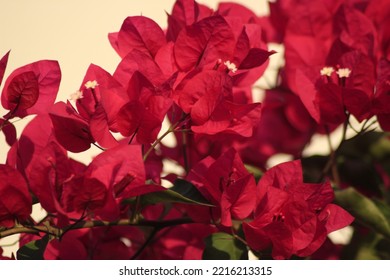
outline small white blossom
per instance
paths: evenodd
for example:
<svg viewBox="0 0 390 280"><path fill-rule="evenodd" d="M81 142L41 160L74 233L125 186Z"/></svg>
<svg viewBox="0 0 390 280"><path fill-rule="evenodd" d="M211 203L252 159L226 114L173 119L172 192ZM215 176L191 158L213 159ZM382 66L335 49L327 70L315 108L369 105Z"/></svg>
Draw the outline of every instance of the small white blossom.
<svg viewBox="0 0 390 280"><path fill-rule="evenodd" d="M329 78L334 71L334 68L332 67L325 67L320 70L320 74L323 76L329 76Z"/></svg>
<svg viewBox="0 0 390 280"><path fill-rule="evenodd" d="M341 78L348 78L350 76L351 70L348 68L341 68L336 71L336 72L340 79Z"/></svg>
<svg viewBox="0 0 390 280"><path fill-rule="evenodd" d="M237 68L235 64L230 62L229 60L227 61L225 61L224 64L227 68L229 70L234 73L237 71Z"/></svg>
<svg viewBox="0 0 390 280"><path fill-rule="evenodd" d="M78 101L76 100L81 99L83 98L83 94L82 91L77 91L73 93L70 96L70 100L73 101Z"/></svg>
<svg viewBox="0 0 390 280"><path fill-rule="evenodd" d="M85 87L88 89L92 88L93 89L97 86L99 85L96 80L92 81L89 81L85 83Z"/></svg>

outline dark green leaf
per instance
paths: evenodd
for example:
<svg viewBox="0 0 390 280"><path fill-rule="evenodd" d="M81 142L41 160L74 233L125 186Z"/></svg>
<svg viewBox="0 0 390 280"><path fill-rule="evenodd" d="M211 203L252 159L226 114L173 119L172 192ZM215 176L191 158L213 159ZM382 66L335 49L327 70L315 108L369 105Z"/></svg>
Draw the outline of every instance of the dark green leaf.
<svg viewBox="0 0 390 280"><path fill-rule="evenodd" d="M301 161L303 170L304 182L313 183L318 183L322 181L324 176L323 171L329 159L328 156L325 156L315 155L306 158L302 158Z"/></svg>
<svg viewBox="0 0 390 280"><path fill-rule="evenodd" d="M189 182L182 179L177 179L172 187L163 191L154 192L142 195L141 196L141 205L147 205L161 203L179 203L199 205L203 206L214 207L214 205L210 204L202 195L196 188L194 185ZM135 202L135 198L133 197L123 201L122 203L127 204L132 204Z"/></svg>
<svg viewBox="0 0 390 280"><path fill-rule="evenodd" d="M17 259L20 260L44 260L43 256L44 252L49 240L49 235L45 235L44 237L38 240L35 240L28 243L22 247L18 249L17 254Z"/></svg>
<svg viewBox="0 0 390 280"><path fill-rule="evenodd" d="M338 149L337 153L346 156L361 158L362 156L366 156L370 154L370 151L385 135L383 132L379 132L371 131L373 132L368 132L354 137L343 142L339 149Z"/></svg>
<svg viewBox="0 0 390 280"><path fill-rule="evenodd" d="M381 259L386 260L390 260L390 241L386 239L381 239L377 244L375 249L376 249L377 254Z"/></svg>
<svg viewBox="0 0 390 280"><path fill-rule="evenodd" d="M174 183L174 186L169 189L191 200L205 204L209 204L209 203L193 184L183 179L176 179Z"/></svg>
<svg viewBox="0 0 390 280"><path fill-rule="evenodd" d="M208 260L235 260L246 259L248 251L247 252L246 246L231 235L223 232L220 232L212 234L205 239L206 247L203 253L203 259Z"/></svg>
<svg viewBox="0 0 390 280"><path fill-rule="evenodd" d="M255 178L256 182L258 182L263 175L264 172L262 170L255 166L247 164L245 164L245 167L248 172L252 174Z"/></svg>
<svg viewBox="0 0 390 280"><path fill-rule="evenodd" d="M382 213L386 218L389 222L390 224L390 206L381 201L377 199L373 199L373 201L378 208L379 208Z"/></svg>
<svg viewBox="0 0 390 280"><path fill-rule="evenodd" d="M357 192L354 188L351 187L344 190L338 191L335 192L336 196L336 203L343 207L353 215L356 219L356 220L369 227L375 231L390 239L390 226L389 221L381 210L374 202L374 201Z"/></svg>
<svg viewBox="0 0 390 280"><path fill-rule="evenodd" d="M157 192L155 192L147 194L141 196L141 203L142 205L146 205L160 203L179 203L192 204L206 206L213 207L213 205L206 203L204 203L202 199L202 201L197 201L184 196L170 189L166 189L168 190Z"/></svg>

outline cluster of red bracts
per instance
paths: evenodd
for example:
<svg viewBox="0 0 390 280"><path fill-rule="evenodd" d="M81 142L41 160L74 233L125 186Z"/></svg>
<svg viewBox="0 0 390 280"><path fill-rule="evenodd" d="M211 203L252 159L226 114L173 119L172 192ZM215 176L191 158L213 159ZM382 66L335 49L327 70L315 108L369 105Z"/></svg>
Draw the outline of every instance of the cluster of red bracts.
<svg viewBox="0 0 390 280"><path fill-rule="evenodd" d="M122 59L113 75L96 65L90 65L78 91L66 102L55 102L61 78L58 62L45 60L36 62L17 69L6 79L1 96L2 107L10 111L0 121L1 130L10 146L6 164L0 165L0 226L10 228L17 224L31 224L32 201L39 202L49 214L44 222L60 228L71 228L59 239L50 239L43 257L52 259L123 258L197 259L202 257L204 238L215 232L235 233L237 222L241 224L243 237L249 249L258 252L272 248L272 258L279 259L310 256L321 247L329 233L350 224L354 218L333 202L334 194L329 182L311 184L303 182L302 168L299 160L282 164L266 171L258 183L242 162L263 166L267 159L275 153L287 153L298 156L315 131L330 131L344 122L351 115L362 121L376 115L383 129L388 130L390 112L388 107L390 82L389 53L389 35L378 28L390 20L385 9L375 8L385 5L385 1L372 1L362 6L356 1L340 0L329 6L326 1L281 1L270 3L271 15L261 18L242 6L230 3L221 4L216 11L190 0L177 0L168 18L168 29L163 31L152 19L141 16L127 17L119 32L109 34L110 43ZM148 194L166 191L160 180L183 177L197 189L210 205L184 205L175 203L169 208L162 205L141 205L122 202ZM252 102L252 86L262 75L273 52L266 49L269 42L284 43L286 62L279 87L268 91L262 104ZM152 243L148 238L150 232L134 225L71 229L75 222L100 220L111 222L134 218L134 213L146 220L165 221L190 217L192 222L160 229ZM104 150L87 166L68 157L67 151L78 153L88 150L93 143ZM175 134L177 144L173 148L156 143L165 118L171 125L168 132ZM186 170L186 174L170 174L162 178L162 161L168 159L174 161ZM38 115L26 126L18 140L11 120L16 117L22 118L32 114ZM0 84L3 78L8 58L8 53L0 61ZM22 235L21 245L43 236Z"/></svg>

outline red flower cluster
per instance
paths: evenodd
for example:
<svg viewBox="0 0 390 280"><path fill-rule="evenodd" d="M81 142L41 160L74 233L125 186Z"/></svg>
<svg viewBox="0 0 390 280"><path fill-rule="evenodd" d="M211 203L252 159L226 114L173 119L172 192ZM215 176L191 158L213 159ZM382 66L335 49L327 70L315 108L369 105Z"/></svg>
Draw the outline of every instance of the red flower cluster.
<svg viewBox="0 0 390 280"><path fill-rule="evenodd" d="M298 95L313 119L320 125L332 130L347 119L348 115L352 115L359 121L366 120L376 115L382 128L388 131L388 109L385 109L388 100L386 97L389 90L389 35L385 27L389 22L389 10L387 1L350 1L338 0L331 3L327 1L279 1L270 4L271 14L267 20L271 28L267 29L267 40L284 44L286 60L284 82L286 86Z"/></svg>
<svg viewBox="0 0 390 280"><path fill-rule="evenodd" d="M256 250L266 249L271 244L273 245L272 258L281 259L289 258L293 254L299 256L308 256L314 253L324 242L328 233L349 225L353 220L352 216L340 207L331 203L335 197L329 182L315 184L303 183L301 165L299 161L292 161L275 166L267 171L258 183L257 196L257 204L253 222L243 224L246 239L250 247Z"/></svg>
<svg viewBox="0 0 390 280"><path fill-rule="evenodd" d="M0 165L0 227L10 228L17 224L41 235L33 238L23 235L21 245L40 239L43 247L42 256L47 259L122 259L137 258L192 259L201 258L205 247L204 238L222 230L243 242L248 250L258 252L272 248L272 257L278 259L312 255L325 241L327 234L350 224L354 218L340 207L332 203L334 195L329 182L311 184L303 182L301 163L297 161L282 164L267 171L258 183L243 163L250 163L262 168L271 155L282 152L298 156L312 135L321 125L333 128L343 122L350 113L361 121L376 113L381 120L388 118L390 111L383 105L388 89L388 63L376 60L388 50L378 48L379 37L384 45L388 34L379 34L369 19L377 19L378 10L368 7L363 11L340 0L335 6L318 9L327 1L279 1L271 6L271 17L260 18L240 4L224 3L215 11L192 0L177 0L168 18L168 29L163 31L152 19L141 16L127 17L118 32L109 34L109 41L122 60L112 75L97 65L90 65L80 87L67 102L54 103L61 79L60 69L57 62L43 60L18 68L6 79L1 96L2 106L9 111L0 121L0 126L10 147L6 165ZM265 45L277 35L282 35L278 40L286 45L286 73L282 86L267 92L263 104L252 102L251 87L263 75L272 52ZM103 151L86 166L68 157L67 151L78 153L88 150L93 144ZM22 118L32 114L38 115L26 126L18 140L10 120L16 117ZM171 160L182 166L186 173L162 175L163 160ZM32 204L38 202L49 214L43 221L37 222L30 217ZM160 141L169 133L173 133L177 142L175 147L164 146ZM8 52L0 61L0 83L3 77L8 58ZM174 187L168 190L160 185L163 179L172 181ZM171 124L168 130L159 137L164 119ZM311 32L313 26L321 25L321 32ZM376 76L375 66L381 70Z"/></svg>

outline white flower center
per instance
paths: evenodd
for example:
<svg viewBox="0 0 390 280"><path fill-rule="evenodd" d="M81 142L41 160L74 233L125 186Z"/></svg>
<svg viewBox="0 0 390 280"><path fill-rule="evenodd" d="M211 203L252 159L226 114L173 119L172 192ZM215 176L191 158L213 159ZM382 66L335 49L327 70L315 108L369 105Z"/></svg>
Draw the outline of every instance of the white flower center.
<svg viewBox="0 0 390 280"><path fill-rule="evenodd" d="M336 71L336 72L340 79L341 78L348 78L350 76L351 70L348 68L341 68Z"/></svg>
<svg viewBox="0 0 390 280"><path fill-rule="evenodd" d="M70 95L70 100L73 101L78 101L76 100L81 99L83 98L83 94L81 90L80 92L79 90L75 92Z"/></svg>
<svg viewBox="0 0 390 280"><path fill-rule="evenodd" d="M88 81L85 83L85 87L88 89L91 89L89 88L93 89L97 86L99 85L96 80L92 81Z"/></svg>
<svg viewBox="0 0 390 280"><path fill-rule="evenodd" d="M329 78L334 71L334 68L332 67L325 67L320 70L320 74L323 76L329 76Z"/></svg>
<svg viewBox="0 0 390 280"><path fill-rule="evenodd" d="M231 62L228 60L229 61L225 61L224 64L227 68L229 70L233 73L234 73L238 70L235 64Z"/></svg>

